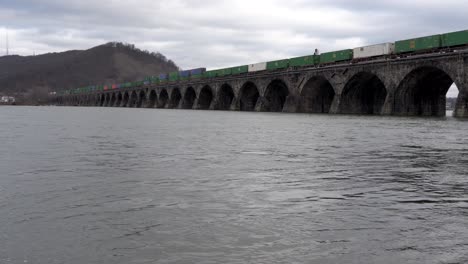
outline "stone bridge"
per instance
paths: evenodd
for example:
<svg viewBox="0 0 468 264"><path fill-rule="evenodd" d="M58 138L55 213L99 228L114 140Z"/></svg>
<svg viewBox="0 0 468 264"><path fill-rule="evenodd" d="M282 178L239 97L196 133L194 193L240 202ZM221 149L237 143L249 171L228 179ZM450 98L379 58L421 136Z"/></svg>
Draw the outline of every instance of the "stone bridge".
<svg viewBox="0 0 468 264"><path fill-rule="evenodd" d="M73 106L133 107L183 109L226 110L250 111L320 113L341 114L364 114L410 116L445 116L446 93L454 82L460 91L454 113L455 117L468 117L468 51L461 51L425 54L401 58L389 58L349 63L345 63L316 67L267 71L207 79L201 79L98 92L88 94L61 96L54 98L53 104Z"/></svg>

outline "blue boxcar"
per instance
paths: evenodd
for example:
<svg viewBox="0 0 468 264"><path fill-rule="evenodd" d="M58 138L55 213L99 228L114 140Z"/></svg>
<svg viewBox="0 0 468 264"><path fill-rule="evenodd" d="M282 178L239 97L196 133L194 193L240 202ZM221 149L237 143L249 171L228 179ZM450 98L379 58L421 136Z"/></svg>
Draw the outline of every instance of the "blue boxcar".
<svg viewBox="0 0 468 264"><path fill-rule="evenodd" d="M195 75L201 75L205 73L206 72L206 68L196 68L198 69L194 69L190 70L190 72L192 76Z"/></svg>
<svg viewBox="0 0 468 264"><path fill-rule="evenodd" d="M187 78L190 77L190 72L192 71L188 70L184 70L186 71L179 71L179 76L183 78Z"/></svg>
<svg viewBox="0 0 468 264"><path fill-rule="evenodd" d="M168 79L168 75L166 74L160 74L159 77L160 80L167 80Z"/></svg>

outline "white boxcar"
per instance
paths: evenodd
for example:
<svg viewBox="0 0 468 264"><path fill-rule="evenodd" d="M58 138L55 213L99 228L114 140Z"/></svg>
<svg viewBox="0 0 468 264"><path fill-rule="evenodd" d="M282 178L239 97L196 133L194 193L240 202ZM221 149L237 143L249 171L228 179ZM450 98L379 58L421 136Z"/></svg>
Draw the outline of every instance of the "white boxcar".
<svg viewBox="0 0 468 264"><path fill-rule="evenodd" d="M267 69L267 63L265 62L261 62L263 63L250 64L248 68L248 71L251 72L262 71Z"/></svg>
<svg viewBox="0 0 468 264"><path fill-rule="evenodd" d="M353 50L355 59L379 56L388 55L393 54L395 50L395 44L393 43L382 43L384 44L370 45L372 46L360 47L356 48Z"/></svg>

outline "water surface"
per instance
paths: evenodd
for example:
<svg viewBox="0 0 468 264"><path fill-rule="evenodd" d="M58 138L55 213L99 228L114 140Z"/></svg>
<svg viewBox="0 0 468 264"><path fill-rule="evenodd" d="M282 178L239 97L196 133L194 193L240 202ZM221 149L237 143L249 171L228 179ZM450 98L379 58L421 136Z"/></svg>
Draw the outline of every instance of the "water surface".
<svg viewBox="0 0 468 264"><path fill-rule="evenodd" d="M101 108L29 107L0 107L0 263L74 264L91 263L313 263L468 263L468 123L452 118L434 119L197 111Z"/></svg>

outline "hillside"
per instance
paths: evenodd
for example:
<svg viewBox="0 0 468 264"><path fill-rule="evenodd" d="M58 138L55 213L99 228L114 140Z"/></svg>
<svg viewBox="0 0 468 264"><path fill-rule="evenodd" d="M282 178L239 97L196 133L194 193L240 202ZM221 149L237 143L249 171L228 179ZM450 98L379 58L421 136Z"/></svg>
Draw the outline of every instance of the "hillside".
<svg viewBox="0 0 468 264"><path fill-rule="evenodd" d="M57 91L95 84L108 84L139 80L147 76L179 70L177 65L159 53L152 53L138 49L133 45L118 43L109 43L83 51L79 50L33 56L8 56L0 57L0 95L12 95L27 103L32 103L42 98L51 91Z"/></svg>

